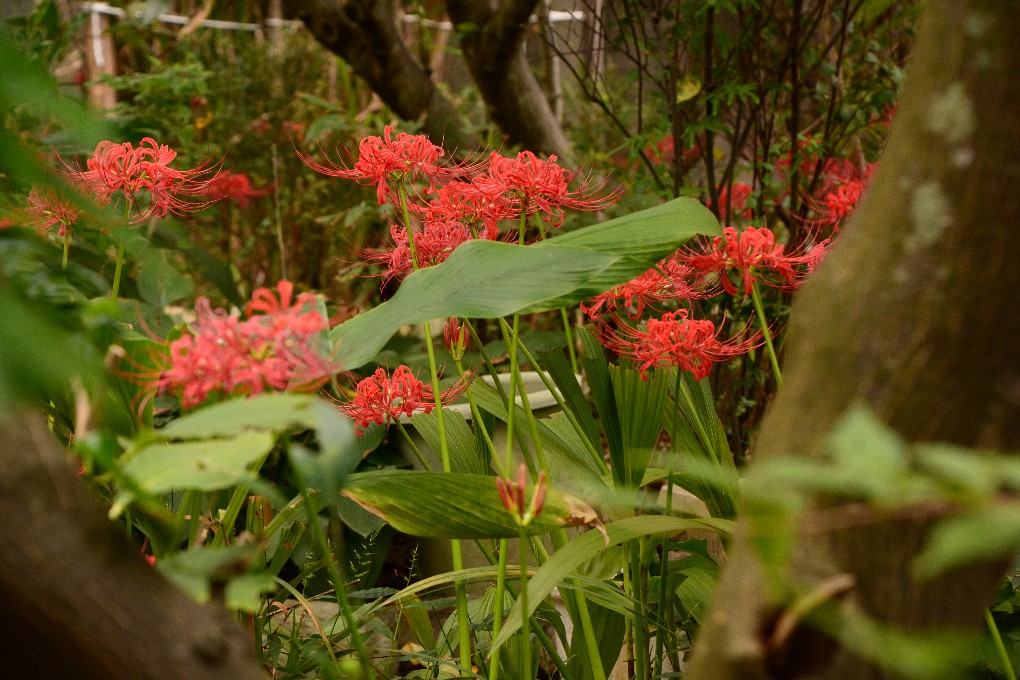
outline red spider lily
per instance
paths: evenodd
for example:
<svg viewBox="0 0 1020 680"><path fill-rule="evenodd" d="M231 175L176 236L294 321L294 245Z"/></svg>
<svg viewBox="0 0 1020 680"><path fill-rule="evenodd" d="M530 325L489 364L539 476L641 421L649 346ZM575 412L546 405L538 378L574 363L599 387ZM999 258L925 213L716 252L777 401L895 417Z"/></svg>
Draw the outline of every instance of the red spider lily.
<svg viewBox="0 0 1020 680"><path fill-rule="evenodd" d="M129 142L117 144L109 141L101 141L87 162L87 170L83 171L64 164L73 180L104 203L119 193L137 212L132 221L139 222L152 215L163 216L170 212L180 214L200 209L205 204L196 204L183 199L182 195L195 195L204 189L209 182L203 177L212 170L206 164L190 170L179 170L169 166L178 154L166 145L160 145L153 139L146 136L136 148ZM138 209L140 196L148 194L148 202L143 209Z"/></svg>
<svg viewBox="0 0 1020 680"><path fill-rule="evenodd" d="M850 177L834 178L827 182L830 186L820 199L808 201L820 216L810 223L817 227L828 228L837 231L857 206L872 177L876 164L869 164L863 173L855 171Z"/></svg>
<svg viewBox="0 0 1020 680"><path fill-rule="evenodd" d="M81 215L81 211L74 206L71 202L57 195L55 191L51 189L41 190L34 187L28 195L26 213L31 224L43 235L47 235L52 227L59 225L58 234L62 237L67 235L69 228L75 224Z"/></svg>
<svg viewBox="0 0 1020 680"><path fill-rule="evenodd" d="M414 235L417 264L419 268L434 266L444 261L460 245L475 238L467 226L459 222L445 220L441 221L426 220L421 230ZM393 249L387 252L369 256L369 259L385 265L387 269L385 280L402 277L414 270L407 231L402 226L392 225L391 232L395 245ZM492 240L497 238L498 234L493 226L478 234L478 238Z"/></svg>
<svg viewBox="0 0 1020 680"><path fill-rule="evenodd" d="M329 176L355 180L363 184L376 185L378 204L385 204L393 190L389 182L397 181L426 179L429 184L429 191L434 190L437 183L455 178L470 171L468 165L442 165L444 150L430 141L426 136L398 133L393 137L393 126L385 126L383 137L369 136L360 141L358 157L351 167L336 164L330 161L326 164L320 164L309 157L298 153L304 163L319 173Z"/></svg>
<svg viewBox="0 0 1020 680"><path fill-rule="evenodd" d="M383 368L377 369L373 375L362 380L357 384L354 399L341 403L340 409L349 417L356 421L356 431L359 436L372 424L383 425L405 416L411 416L417 413L431 413L435 406L434 394L430 386L417 379L407 366L401 365L396 368L389 377ZM440 394L440 400L444 405L457 399L466 389L467 381L462 379Z"/></svg>
<svg viewBox="0 0 1020 680"><path fill-rule="evenodd" d="M254 188L249 177L242 173L236 173L229 171L222 171L208 181L207 185L197 193L211 201L228 200L234 201L241 209L247 208L253 200L267 195L272 192L272 187L266 187L259 189Z"/></svg>
<svg viewBox="0 0 1020 680"><path fill-rule="evenodd" d="M586 211L601 210L615 203L623 193L621 188L605 193L605 183L593 184L585 181L576 189L570 190L568 185L578 177L578 172L570 172L556 163L557 157L552 155L546 160L542 160L529 151L523 151L514 158L507 158L495 152L490 155L488 174L475 179L475 184L489 191L500 191L514 195L520 203L521 209L530 215L540 213L554 226L562 224L564 217L563 208Z"/></svg>
<svg viewBox="0 0 1020 680"><path fill-rule="evenodd" d="M299 295L295 299L293 294L294 286L290 281L282 280L278 282L276 291L263 287L254 291L251 300L245 308L246 314L263 322L272 324L272 333L279 333L289 331L300 336L310 336L326 329L328 324L316 310L317 305L315 295L307 292ZM266 316L256 317L252 316L258 311Z"/></svg>
<svg viewBox="0 0 1020 680"><path fill-rule="evenodd" d="M657 267L650 269L629 282L619 285L580 304L580 310L593 321L600 321L603 317L624 315L631 320L638 320L647 309L656 307L658 303L671 300L676 301L708 298L716 294L716 290L708 289L704 286L706 275L698 269L670 257L660 262Z"/></svg>
<svg viewBox="0 0 1020 680"><path fill-rule="evenodd" d="M547 492L546 471L541 471L535 485L531 500L527 505L525 496L527 477L525 464L521 463L518 469L516 481L512 480L505 480L500 477L496 478L497 489L502 503L507 512L511 514L520 525L526 526L542 512Z"/></svg>
<svg viewBox="0 0 1020 680"><path fill-rule="evenodd" d="M647 379L647 373L650 368L673 366L691 372L694 377L699 380L707 376L715 362L722 361L744 353L760 344L761 338L757 333L749 337L720 341L715 326L711 321L690 319L688 310L682 309L664 314L660 319L648 319L644 330L625 326L609 335L608 347L639 364L639 370L643 378Z"/></svg>
<svg viewBox="0 0 1020 680"><path fill-rule="evenodd" d="M679 255L683 262L705 273L718 275L725 290L733 296L740 290L745 294L750 294L756 281L781 290L792 291L798 288L803 278L815 268L827 251L830 244L828 240L813 245L809 251L802 255L790 255L785 253L785 245L775 243L774 233L766 228L750 228L739 234L735 228L728 227L723 230L724 237L715 237L707 254L688 252Z"/></svg>
<svg viewBox="0 0 1020 680"><path fill-rule="evenodd" d="M499 223L503 220L516 220L519 216L519 211L512 201L508 200L501 187L493 187L492 183L479 182L452 181L439 188L434 199L423 207L412 206L413 209L424 214L426 220L462 222L470 226L481 225L483 231L498 230Z"/></svg>
<svg viewBox="0 0 1020 680"><path fill-rule="evenodd" d="M292 287L288 281L278 284L279 297L265 288L256 291L247 310L264 312L245 319L212 309L207 299L201 297L196 303L197 320L177 339L169 343L162 371L139 376L150 388L150 393L167 392L178 395L184 408L192 408L206 401L210 396L255 395L271 390L306 391L317 389L337 368L317 351L318 336L327 326L326 321L309 306L315 302L311 294L303 294L291 305Z"/></svg>

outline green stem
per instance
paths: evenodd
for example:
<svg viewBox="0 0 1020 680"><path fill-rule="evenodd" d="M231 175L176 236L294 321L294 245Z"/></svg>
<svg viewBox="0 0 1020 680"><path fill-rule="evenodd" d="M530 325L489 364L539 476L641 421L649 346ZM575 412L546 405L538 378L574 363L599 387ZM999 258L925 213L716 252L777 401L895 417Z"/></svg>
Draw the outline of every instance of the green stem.
<svg viewBox="0 0 1020 680"><path fill-rule="evenodd" d="M118 299L123 265L124 253L124 247L123 242L118 242L114 278L111 292L111 296L114 300ZM129 200L125 200L125 225L130 226L130 211L131 203ZM121 238L123 234L116 232Z"/></svg>
<svg viewBox="0 0 1020 680"><path fill-rule="evenodd" d="M519 597L521 604L522 618L521 633L523 640L522 666L525 670L525 678L533 678L532 669L531 629L528 602L528 586L527 582L528 564L528 550L529 542L526 527L522 524L519 534L519 547L521 587Z"/></svg>
<svg viewBox="0 0 1020 680"><path fill-rule="evenodd" d="M990 610L986 608L984 613L986 623L1001 661L1007 680L1017 680L1016 676L1003 642Z"/></svg>
<svg viewBox="0 0 1020 680"><path fill-rule="evenodd" d="M495 586L494 615L491 639L496 640L502 628L504 608L504 598L506 590L506 574L508 547L508 539L502 537L499 541L499 553L496 585ZM496 647L491 651L488 680L498 680L500 672L500 647Z"/></svg>
<svg viewBox="0 0 1020 680"><path fill-rule="evenodd" d="M118 299L124 256L124 248L122 244L120 244L117 251L115 269L111 293L111 297L115 300Z"/></svg>
<svg viewBox="0 0 1020 680"><path fill-rule="evenodd" d="M537 422L531 409L526 389L520 389L521 407L527 423L529 432L535 452L535 463L525 460L533 479L537 479L538 470L549 472L543 449L537 428ZM516 351L521 344L519 337L518 321L519 317L515 315L513 328L509 329L505 321L500 319L501 329L504 336L504 341L511 349L511 355L513 359L511 366L511 386L520 383L520 371L516 357ZM510 399L508 403L508 434L510 415L516 411L515 391L511 389ZM507 451L508 469L512 469L509 465L513 439L508 436L507 445Z"/></svg>
<svg viewBox="0 0 1020 680"><path fill-rule="evenodd" d="M402 182L398 182L397 187L398 201L401 208L404 224L408 239L408 245L411 257L413 269L416 270L420 267L417 257L413 226L410 219L409 211L407 206L406 191Z"/></svg>
<svg viewBox="0 0 1020 680"><path fill-rule="evenodd" d="M431 465L426 460L418 447L404 427L402 423L396 420L396 424L397 428L425 471L432 472Z"/></svg>
<svg viewBox="0 0 1020 680"><path fill-rule="evenodd" d="M648 632L646 618L648 609L647 594L647 569L643 563L642 558L644 552L645 538L641 536L636 543L632 540L630 545L633 563L633 571L637 576L634 582L635 592L638 602L638 610L635 616L635 679L640 680L647 680L649 672L648 645Z"/></svg>
<svg viewBox="0 0 1020 680"><path fill-rule="evenodd" d="M63 239L62 270L66 270L68 265L70 244L71 244L70 228L65 225L65 234Z"/></svg>
<svg viewBox="0 0 1020 680"><path fill-rule="evenodd" d="M751 291L753 303L756 311L756 315L764 338L769 359L774 373L777 389L782 389L782 378L770 330L768 324L757 282L754 282Z"/></svg>
<svg viewBox="0 0 1020 680"><path fill-rule="evenodd" d="M669 560L668 558L670 537L666 534L663 538L660 562L660 583L657 607L657 626L654 677L660 677L662 672L663 648L667 631L663 629L662 625L666 618L666 609ZM673 486L673 480L672 476L674 455L673 451L674 447L671 442L667 465L667 481L665 505L665 513L667 517L672 516ZM682 382L682 372L677 368L674 389L674 407L678 401ZM674 422L674 432L679 431L679 409L674 408L673 418Z"/></svg>
<svg viewBox="0 0 1020 680"><path fill-rule="evenodd" d="M368 653L358 628L357 622L349 602L344 581L334 558L324 531L309 500L309 489L302 473L297 465L291 465L292 471L305 507L310 529L326 564L328 573L333 586L339 608L351 637L352 643L364 671L374 673L374 670L370 663ZM328 640L323 640L324 644L329 644Z"/></svg>
<svg viewBox="0 0 1020 680"><path fill-rule="evenodd" d="M280 253L280 264L281 278L285 280L289 280L288 273L288 267L286 251L286 245L283 232L283 226L281 212L281 207L278 170L279 163L277 147L275 143L271 145L274 195L274 214L277 242Z"/></svg>
<svg viewBox="0 0 1020 680"><path fill-rule="evenodd" d="M580 373L579 366L574 337L572 329L572 325L566 308L562 307L559 310L564 329L564 333L572 369L575 374Z"/></svg>
<svg viewBox="0 0 1020 680"><path fill-rule="evenodd" d="M426 344L434 402L437 413L437 427L443 471L447 473L451 472L449 445L447 441L443 408L434 343L429 322L424 322L423 327ZM471 649L470 620L468 615L466 583L458 581L455 586L458 622L459 649L461 666L469 672L471 665ZM413 267L416 271L419 267L416 254L413 230L407 205L406 191L403 184L398 181L397 186L398 198L405 224ZM463 569L463 557L460 540L451 540L452 565L454 570L459 571Z"/></svg>

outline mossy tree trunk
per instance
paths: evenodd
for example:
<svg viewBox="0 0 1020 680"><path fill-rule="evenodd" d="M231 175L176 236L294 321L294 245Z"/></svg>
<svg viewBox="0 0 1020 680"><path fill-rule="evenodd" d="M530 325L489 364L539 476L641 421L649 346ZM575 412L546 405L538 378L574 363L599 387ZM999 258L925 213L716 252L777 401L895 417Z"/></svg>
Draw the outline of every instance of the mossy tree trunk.
<svg viewBox="0 0 1020 680"><path fill-rule="evenodd" d="M0 571L0 599L5 604L0 647L3 678L34 679L73 678L85 680L196 680L265 678L250 637L221 604L195 604L148 565L118 527L106 517L106 508L77 475L70 457L59 448L39 413L6 413L0 420Z"/></svg>
<svg viewBox="0 0 1020 680"><path fill-rule="evenodd" d="M1016 350L1020 332L1020 198L1016 197L1020 178L1020 29L1015 3L991 0L928 0L907 74L907 85L874 183L837 247L795 300L788 337L785 385L764 420L754 455L756 461L784 456L820 457L826 436L851 405L863 403L908 442L944 442L1005 452L1020 450L1020 361ZM806 521L801 526L791 572L804 585L853 584L844 595L867 615L901 630L922 631L945 626L979 627L1005 563L975 565L926 582L914 579L910 567L934 522L954 509L946 505L929 505L886 514L850 505L829 509L847 520L821 528ZM736 542L699 639L688 677L698 680L811 677L853 680L886 677L884 672L822 635L808 630L787 638L788 650L768 648L776 613L789 603L769 601L760 561L748 543L746 530Z"/></svg>

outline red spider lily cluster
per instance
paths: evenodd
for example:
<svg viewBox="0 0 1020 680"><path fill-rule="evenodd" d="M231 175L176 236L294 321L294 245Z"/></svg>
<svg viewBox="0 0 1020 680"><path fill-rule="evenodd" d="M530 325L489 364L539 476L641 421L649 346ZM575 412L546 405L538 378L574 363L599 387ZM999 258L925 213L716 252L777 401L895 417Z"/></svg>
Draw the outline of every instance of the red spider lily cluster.
<svg viewBox="0 0 1020 680"><path fill-rule="evenodd" d="M430 414L435 407L435 397L432 388L417 378L407 366L400 365L389 376L384 368L380 368L357 384L354 397L341 403L340 409L356 422L358 436L363 434L365 429L373 424L384 425L397 420L402 416L411 416L418 413ZM467 386L466 380L461 380L440 394L440 400L444 405L454 401L462 395Z"/></svg>
<svg viewBox="0 0 1020 680"><path fill-rule="evenodd" d="M630 358L637 364L643 378L647 378L647 373L651 368L674 367L689 372L698 380L707 376L715 362L723 361L746 352L760 344L761 336L756 334L743 338L719 339L719 332L711 321L690 318L690 310L681 309L647 320L644 329L625 326L611 332L609 343L623 356Z"/></svg>
<svg viewBox="0 0 1020 680"><path fill-rule="evenodd" d="M246 308L247 318L213 309L206 298L199 298L196 304L197 318L179 338L169 343L164 368L155 375L141 376L152 392L169 393L179 396L183 408L193 408L213 397L240 395L253 396L270 390L309 391L319 388L337 368L318 351L319 334L327 328L327 322L316 310L314 296L307 292L294 297L292 283L282 280L274 291L264 288L257 289Z"/></svg>
<svg viewBox="0 0 1020 680"><path fill-rule="evenodd" d="M717 276L726 292L734 295L740 292L748 296L756 282L782 290L791 292L798 288L804 277L814 269L824 256L830 244L828 240L815 244L802 254L792 254L785 252L785 245L777 243L773 232L767 228L749 228L741 233L731 226L723 229L724 237L715 237L706 252L681 250L678 257L696 270L704 274Z"/></svg>
<svg viewBox="0 0 1020 680"><path fill-rule="evenodd" d="M589 299L580 305L581 311L592 321L597 322L606 319L623 316L632 321L639 320L648 309L657 310L662 304L672 301L687 301L715 296L717 290L706 282L706 274L683 262L675 254L659 262L657 266L649 270L630 281L616 286L606 292Z"/></svg>
<svg viewBox="0 0 1020 680"><path fill-rule="evenodd" d="M449 161L441 148L423 136L396 133L387 125L382 136L361 139L357 156L348 164L329 162L323 164L303 155L304 162L320 173L375 186L379 204L398 204L405 196L408 215L412 215L411 224L395 224L391 229L394 245L391 251L366 255L367 259L385 266L385 279L403 276L417 268L439 264L463 242L476 239L500 239L500 227L505 223L517 229L520 219L537 215L554 227L562 224L565 210L600 210L619 199L620 191L607 191L605 185L588 181L575 182L579 174L560 167L554 155L544 160L525 150L512 159L493 152L484 160Z"/></svg>
<svg viewBox="0 0 1020 680"><path fill-rule="evenodd" d="M634 361L645 378L649 369L670 366L691 372L697 380L707 376L713 364L744 353L761 344L763 335L745 331L733 338L723 339L713 321L693 318L689 307L692 300L710 298L722 290L731 295L750 295L757 283L788 292L795 290L824 257L831 242L822 241L799 253L789 253L769 229L752 227L740 232L735 227L725 227L722 236L679 250L653 269L582 304L581 309L592 320L599 324L601 341L613 351ZM641 321L648 311L656 313L655 317ZM669 306L678 308L663 312Z"/></svg>
<svg viewBox="0 0 1020 680"><path fill-rule="evenodd" d="M206 165L184 170L170 167L177 155L176 151L146 136L137 147L129 142L118 143L103 141L98 144L92 156L86 162L86 170L72 167L65 162L66 171L71 180L102 203L113 201L122 196L133 212L132 221L138 223L152 216L164 216L170 212L180 214L193 211L204 206L189 201L186 197L200 194L208 184L207 176L213 169Z"/></svg>

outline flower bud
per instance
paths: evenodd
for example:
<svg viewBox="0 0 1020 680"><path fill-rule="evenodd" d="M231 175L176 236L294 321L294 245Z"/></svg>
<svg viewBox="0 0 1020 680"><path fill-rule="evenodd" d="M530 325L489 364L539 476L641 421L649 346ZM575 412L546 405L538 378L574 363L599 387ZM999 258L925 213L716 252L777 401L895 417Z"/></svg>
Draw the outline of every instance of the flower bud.
<svg viewBox="0 0 1020 680"><path fill-rule="evenodd" d="M464 355L469 341L469 335L467 326L460 323L459 319L455 317L451 317L444 326L444 340L447 348L452 355L455 361L460 361Z"/></svg>

